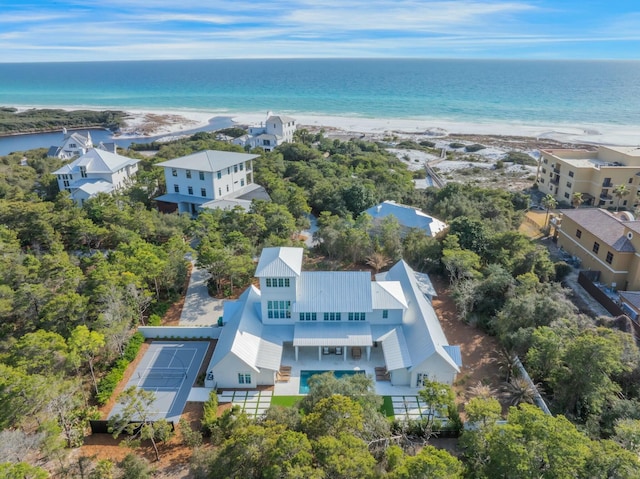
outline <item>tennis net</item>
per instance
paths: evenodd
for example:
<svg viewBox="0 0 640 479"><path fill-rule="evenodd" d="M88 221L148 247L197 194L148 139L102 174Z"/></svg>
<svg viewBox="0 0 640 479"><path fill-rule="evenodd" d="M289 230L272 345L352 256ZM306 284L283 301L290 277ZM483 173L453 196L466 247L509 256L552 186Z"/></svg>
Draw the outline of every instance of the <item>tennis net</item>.
<svg viewBox="0 0 640 479"><path fill-rule="evenodd" d="M162 369L155 368L153 369L142 373L138 372L137 377L140 379L145 379L149 378L156 379L170 379L185 378L187 374L186 370L172 368Z"/></svg>

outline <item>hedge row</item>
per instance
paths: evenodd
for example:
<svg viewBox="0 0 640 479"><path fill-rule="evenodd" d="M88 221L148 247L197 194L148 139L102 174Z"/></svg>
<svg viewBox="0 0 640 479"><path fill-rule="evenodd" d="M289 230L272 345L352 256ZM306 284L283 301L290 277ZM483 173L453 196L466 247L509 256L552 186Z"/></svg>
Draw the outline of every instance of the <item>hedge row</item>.
<svg viewBox="0 0 640 479"><path fill-rule="evenodd" d="M123 357L117 360L112 368L101 380L98 387L98 392L96 396L96 400L100 405L104 405L111 397L116 387L123 378L127 367L136 357L141 346L145 340L144 336L140 333L136 332L129 341L124 351Z"/></svg>

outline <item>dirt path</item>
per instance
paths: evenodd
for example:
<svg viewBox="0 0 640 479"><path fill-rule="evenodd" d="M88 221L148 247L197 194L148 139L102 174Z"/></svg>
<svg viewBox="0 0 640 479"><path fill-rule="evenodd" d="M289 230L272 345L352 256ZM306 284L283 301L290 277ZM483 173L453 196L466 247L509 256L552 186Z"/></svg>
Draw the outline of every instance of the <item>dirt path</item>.
<svg viewBox="0 0 640 479"><path fill-rule="evenodd" d="M461 346L461 350L463 366L454 386L458 403L462 403L474 395L469 389L480 383L487 385L499 392L502 382L499 366L496 360L499 345L497 339L484 333L475 327L461 321L458 317L455 305L451 296L449 285L446 279L432 274L430 277L438 295L433 299L432 303L441 323L449 344Z"/></svg>

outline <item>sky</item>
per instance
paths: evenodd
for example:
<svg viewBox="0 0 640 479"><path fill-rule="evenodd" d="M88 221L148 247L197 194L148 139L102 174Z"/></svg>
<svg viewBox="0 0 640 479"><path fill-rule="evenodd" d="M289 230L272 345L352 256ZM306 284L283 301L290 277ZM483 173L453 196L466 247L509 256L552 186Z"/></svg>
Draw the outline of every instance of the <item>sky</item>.
<svg viewBox="0 0 640 479"><path fill-rule="evenodd" d="M569 59L640 59L640 2L636 0L591 1L587 0L455 0L447 1L411 0L225 0L0 0L0 62L85 61L177 59L254 58L373 58L377 57Z"/></svg>

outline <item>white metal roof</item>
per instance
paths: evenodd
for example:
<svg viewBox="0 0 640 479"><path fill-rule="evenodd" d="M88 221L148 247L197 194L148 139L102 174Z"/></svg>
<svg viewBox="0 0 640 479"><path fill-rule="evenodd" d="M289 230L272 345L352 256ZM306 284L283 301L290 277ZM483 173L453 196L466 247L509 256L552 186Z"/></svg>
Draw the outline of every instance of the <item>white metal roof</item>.
<svg viewBox="0 0 640 479"><path fill-rule="evenodd" d="M233 166L242 162L257 158L259 155L234 152L213 150L205 150L185 156L155 164L156 166L185 169L190 169L195 171L214 172Z"/></svg>
<svg viewBox="0 0 640 479"><path fill-rule="evenodd" d="M435 353L442 358L458 373L460 369L451 356L444 348L448 343L439 320L430 302L420 289L414 272L405 261L401 260L387 272L376 276L382 280L396 280L400 282L407 300L408 308L403 317L403 331L411 359L411 367L418 366Z"/></svg>
<svg viewBox="0 0 640 479"><path fill-rule="evenodd" d="M416 208L405 205L399 204L393 201L385 201L364 211L375 219L381 219L390 215L396 218L401 226L408 228L416 228L424 230L428 235L433 236L445 228L446 224L438 219L424 213Z"/></svg>
<svg viewBox="0 0 640 479"><path fill-rule="evenodd" d="M302 267L303 249L290 247L268 247L270 248L263 248L255 274L256 277L296 277L300 276Z"/></svg>
<svg viewBox="0 0 640 479"><path fill-rule="evenodd" d="M405 337L401 327L397 327L392 330L382 337L380 339L382 346L386 366L389 371L406 368L409 368L412 364L411 359Z"/></svg>
<svg viewBox="0 0 640 479"><path fill-rule="evenodd" d="M436 297L437 293L432 283L428 274L426 274L414 271L414 275L419 289L429 298Z"/></svg>
<svg viewBox="0 0 640 479"><path fill-rule="evenodd" d="M93 180L89 181L77 182L71 186L86 193L91 196L95 195L100 192L107 193L111 192L114 188L113 184L107 181L101 180Z"/></svg>
<svg viewBox="0 0 640 479"><path fill-rule="evenodd" d="M293 346L372 346L372 340L371 329L368 323L343 322L335 323L314 322L312 323L297 323L294 327L294 331Z"/></svg>
<svg viewBox="0 0 640 479"><path fill-rule="evenodd" d="M85 167L87 174L113 173L127 166L137 164L139 160L130 158L103 150L91 149L86 153L70 163L53 172L53 174L69 174L78 173L81 166Z"/></svg>
<svg viewBox="0 0 640 479"><path fill-rule="evenodd" d="M225 301L223 316L226 322L221 333L210 363L210 369L218 363L229 354L233 354L254 371L259 372L261 368L273 370L278 370L282 353L282 343L277 336L265 331L262 323L258 316L255 304L259 302L261 295L259 290L252 285L242 294L236 302Z"/></svg>
<svg viewBox="0 0 640 479"><path fill-rule="evenodd" d="M374 310L379 309L407 309L408 306L400 282L396 281L377 281L371 283L372 295L372 306Z"/></svg>
<svg viewBox="0 0 640 479"><path fill-rule="evenodd" d="M372 297L371 276L369 272L339 272L302 272L297 283L297 299L293 306L293 312L372 312Z"/></svg>

